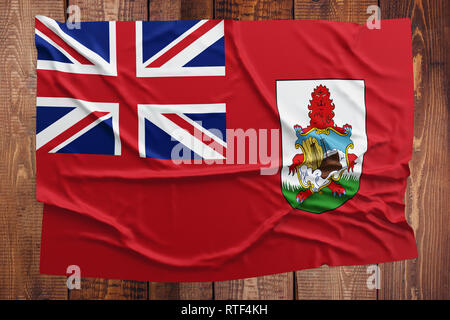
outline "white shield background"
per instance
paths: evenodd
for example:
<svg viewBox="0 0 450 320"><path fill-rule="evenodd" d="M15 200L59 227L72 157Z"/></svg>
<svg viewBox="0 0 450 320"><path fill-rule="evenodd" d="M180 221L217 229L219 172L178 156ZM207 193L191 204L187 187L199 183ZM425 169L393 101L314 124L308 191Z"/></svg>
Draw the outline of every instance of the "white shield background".
<svg viewBox="0 0 450 320"><path fill-rule="evenodd" d="M354 167L354 171L349 174L359 179L362 171L363 157L367 149L366 122L365 93L365 85L364 80L344 79L316 79L312 80L278 80L276 84L277 96L277 104L281 123L282 137L282 153L283 167L281 173L282 182L286 182L291 185L300 185L297 175L288 175L288 166L292 164L292 159L296 154L301 153L301 149L295 149L295 142L297 138L294 129L294 125L298 124L304 128L308 126L310 121L308 106L311 99L311 94L316 87L320 85L326 86L330 92L330 99L332 99L335 106L334 113L334 122L338 127L342 127L346 124L352 125L352 132L351 139L354 145L354 149L349 149L349 153L355 154L358 158ZM344 175L348 174L346 169Z"/></svg>

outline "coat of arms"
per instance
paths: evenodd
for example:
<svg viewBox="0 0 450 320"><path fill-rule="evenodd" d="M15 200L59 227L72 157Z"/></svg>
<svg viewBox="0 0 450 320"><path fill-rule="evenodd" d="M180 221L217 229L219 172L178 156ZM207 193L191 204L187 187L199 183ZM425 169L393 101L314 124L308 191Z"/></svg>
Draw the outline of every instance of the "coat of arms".
<svg viewBox="0 0 450 320"><path fill-rule="evenodd" d="M358 93L359 83L356 82L352 91L345 94L339 82L347 80L328 80L311 87L308 102L304 107L307 111L305 120L305 112L299 112L296 119L295 115L294 104L290 106L288 101L280 96L280 91L284 92L288 88L282 88L284 81L279 84L277 89L282 127L283 151L283 162L285 166L282 171L282 192L292 206L301 210L319 213L337 208L354 195L359 190L359 180L362 169L363 155L367 146L367 139L365 139L365 114L364 101L361 101ZM359 133L354 134L353 123L349 122L341 123L335 121L335 113L340 112L340 119L356 120ZM346 102L345 108L335 104L330 87L334 87L339 94L340 103ZM293 125L288 129L288 121L294 121ZM290 108L289 112L283 112L282 107ZM288 116L287 121L283 121L283 116ZM354 97L350 96L353 92L357 93ZM361 144L355 148L356 143ZM363 127L364 132L360 132Z"/></svg>

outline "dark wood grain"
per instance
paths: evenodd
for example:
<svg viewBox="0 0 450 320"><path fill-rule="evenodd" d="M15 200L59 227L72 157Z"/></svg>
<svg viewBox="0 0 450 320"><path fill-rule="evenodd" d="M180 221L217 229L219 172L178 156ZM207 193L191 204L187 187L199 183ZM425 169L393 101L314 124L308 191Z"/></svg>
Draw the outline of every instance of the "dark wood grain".
<svg viewBox="0 0 450 320"><path fill-rule="evenodd" d="M288 19L293 19L293 0L265 0L261 1L253 0L215 0L215 17L218 18L234 19L239 20L265 20Z"/></svg>
<svg viewBox="0 0 450 320"><path fill-rule="evenodd" d="M88 0L69 1L39 0L2 0L0 4L0 120L0 250L0 299L67 299L163 299L294 299L376 299L376 290L367 290L367 266L332 268L326 266L311 270L240 280L211 283L154 283L82 278L82 290L67 291L65 277L39 275L39 260L42 205L35 201L35 99L36 83L35 66L36 56L33 36L34 16L39 13L64 22L66 5L75 4L80 5L82 20L162 20L224 18L245 20L282 19L319 19L365 23L367 6L379 3L382 11L382 19L410 17L412 23L415 104L415 124L413 158L410 164L411 172L406 195L407 218L416 233L420 257L415 260L381 264L381 288L378 292L378 299L449 299L449 229L450 225L448 188L449 180L443 172L448 172L448 96L448 76L450 69L448 61L449 17L449 2L437 0L363 0L359 1L337 0L197 0L132 0Z"/></svg>
<svg viewBox="0 0 450 320"><path fill-rule="evenodd" d="M151 282L149 289L149 299L154 300L208 300L212 299L213 295L213 282L185 282L181 283L165 282Z"/></svg>
<svg viewBox="0 0 450 320"><path fill-rule="evenodd" d="M172 20L179 20L181 16L181 0L166 1L164 0L152 0L149 4L149 20L163 21Z"/></svg>
<svg viewBox="0 0 450 320"><path fill-rule="evenodd" d="M449 179L444 172L448 172L449 159L448 104L449 91L448 82L449 55L448 51L449 29L450 6L448 1L389 1L381 0L380 5L383 19L410 17L412 25L413 62L415 103L415 120L413 154L410 164L411 176L409 180L406 195L406 218L415 231L419 254L419 259L381 264L382 284L379 299L450 299L449 254L450 250L449 239L450 230L449 194Z"/></svg>
<svg viewBox="0 0 450 320"><path fill-rule="evenodd" d="M290 300L294 299L294 289L293 272L285 273L251 278L239 280L215 282L215 299L222 300Z"/></svg>
<svg viewBox="0 0 450 320"><path fill-rule="evenodd" d="M316 300L316 299L333 300L353 299L364 300L372 300L376 299L376 290L367 288L366 282L368 278L367 270L367 266L335 267L323 266L319 268L308 270L304 270L296 272L297 291L297 299Z"/></svg>
<svg viewBox="0 0 450 320"><path fill-rule="evenodd" d="M377 294L376 290L371 290L367 288L366 281L368 277L366 272L367 266L331 267L323 266L317 269L297 271L296 276L297 299L377 299ZM321 0L315 1L295 0L294 9L295 19L320 20L328 20L359 23L364 24L369 16L367 13L367 7L371 5L378 5L377 1L369 0L356 1L336 0Z"/></svg>
<svg viewBox="0 0 450 320"><path fill-rule="evenodd" d="M81 21L122 20L146 20L148 13L147 1L143 0L125 1L127 0L113 1L91 0L70 0L67 5L76 5L80 7L81 13ZM148 287L148 283L146 282L100 279L86 278L82 278L81 283L81 290L74 289L70 291L69 296L70 300L83 299L147 299Z"/></svg>
<svg viewBox="0 0 450 320"><path fill-rule="evenodd" d="M192 19L209 19L213 18L213 0L202 0L194 1L176 0L171 1L161 0L152 0L150 4L149 20L169 20ZM160 300L187 299L197 300L198 299L213 299L213 282L172 283L152 282L149 285L149 299Z"/></svg>
<svg viewBox="0 0 450 320"><path fill-rule="evenodd" d="M124 21L143 20L147 20L148 14L148 4L147 0L135 0L131 1L123 0L67 0L68 5L76 5L80 7L81 11L81 21Z"/></svg>
<svg viewBox="0 0 450 320"><path fill-rule="evenodd" d="M241 280L225 281L215 283L215 299L294 299L293 281L294 275L292 273L279 274L255 278L250 278ZM232 0L230 1L215 1L215 18L233 19L242 20L293 19L293 1L289 0L273 1L248 1Z"/></svg>
<svg viewBox="0 0 450 320"><path fill-rule="evenodd" d="M35 111L36 75L35 71L36 51L34 45L34 15L44 15L64 21L64 7L62 2L17 0L17 1L0 1L0 124L0 291L0 299L67 299L66 278L40 275L39 269L42 205L36 201L35 188Z"/></svg>
<svg viewBox="0 0 450 320"><path fill-rule="evenodd" d="M364 24L369 16L367 13L367 7L371 5L378 5L378 1L374 0L361 0L357 1L341 0L319 0L315 1L309 0L294 0L294 11L295 19L318 20L329 20L345 22L353 22L361 24Z"/></svg>
<svg viewBox="0 0 450 320"><path fill-rule="evenodd" d="M69 299L72 300L147 300L148 292L147 282L105 279L85 278L81 278L81 289L73 289L69 291Z"/></svg>
<svg viewBox="0 0 450 320"><path fill-rule="evenodd" d="M170 20L209 19L213 18L213 7L214 5L212 0L196 0L198 1L176 0L169 1L161 0L154 0L150 2L150 9L149 20L162 20L160 21Z"/></svg>

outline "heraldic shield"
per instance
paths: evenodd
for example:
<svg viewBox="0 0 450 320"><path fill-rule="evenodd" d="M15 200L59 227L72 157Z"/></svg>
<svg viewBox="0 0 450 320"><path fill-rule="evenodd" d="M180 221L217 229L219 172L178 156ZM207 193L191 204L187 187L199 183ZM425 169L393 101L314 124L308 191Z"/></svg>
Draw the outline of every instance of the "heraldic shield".
<svg viewBox="0 0 450 320"><path fill-rule="evenodd" d="M277 80L277 104L280 117L282 133L282 151L283 167L281 173L281 183L282 193L293 208L313 213L321 213L338 208L355 195L359 189L361 176L363 172L363 160L367 147L365 95L365 85L364 80L347 79L317 79L313 80Z"/></svg>

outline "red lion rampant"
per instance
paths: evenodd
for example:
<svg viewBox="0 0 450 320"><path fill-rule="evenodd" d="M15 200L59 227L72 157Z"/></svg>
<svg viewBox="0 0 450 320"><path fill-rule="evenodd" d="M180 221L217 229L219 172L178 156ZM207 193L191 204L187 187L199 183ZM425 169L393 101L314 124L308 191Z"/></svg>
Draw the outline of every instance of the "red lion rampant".
<svg viewBox="0 0 450 320"><path fill-rule="evenodd" d="M335 107L332 99L330 99L330 94L329 90L326 86L318 85L311 94L312 100L310 100L310 104L308 105L309 113L310 123L308 127L303 129L302 133L306 133L313 128L321 129L325 129L330 127L341 133L344 133L346 127L352 127L347 124L342 128L336 126L333 119L335 115L333 111Z"/></svg>

